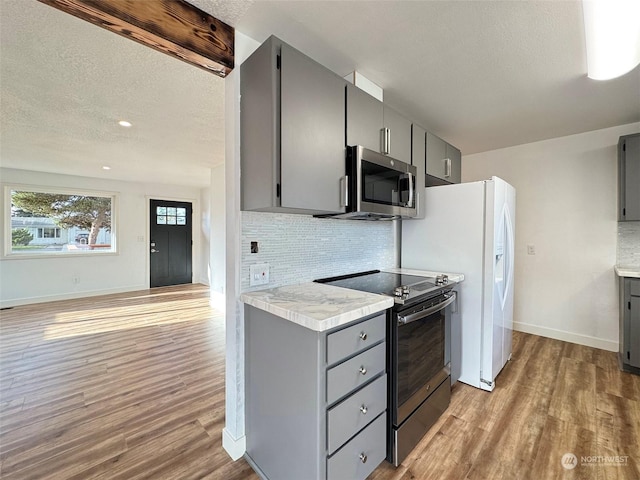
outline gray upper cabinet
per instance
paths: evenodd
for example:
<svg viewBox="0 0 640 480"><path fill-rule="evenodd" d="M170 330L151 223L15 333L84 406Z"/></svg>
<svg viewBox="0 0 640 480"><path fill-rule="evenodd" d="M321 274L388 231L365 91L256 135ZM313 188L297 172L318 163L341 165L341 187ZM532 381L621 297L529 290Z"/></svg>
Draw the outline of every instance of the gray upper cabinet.
<svg viewBox="0 0 640 480"><path fill-rule="evenodd" d="M426 131L421 127L413 123L412 128L412 152L411 156L413 165L417 168L416 187L416 197L417 215L413 218L420 219L425 218L425 197L425 184L426 148Z"/></svg>
<svg viewBox="0 0 640 480"><path fill-rule="evenodd" d="M426 145L426 162L427 184L428 186L445 184L450 183L460 183L461 179L461 151L428 131Z"/></svg>
<svg viewBox="0 0 640 480"><path fill-rule="evenodd" d="M618 144L618 150L619 198L618 219L621 221L636 221L640 220L640 133L620 137Z"/></svg>
<svg viewBox="0 0 640 480"><path fill-rule="evenodd" d="M371 150L385 154L410 164L411 160L411 121L356 86L347 84L347 110L346 114L347 120L347 131L346 140L348 146L361 145Z"/></svg>
<svg viewBox="0 0 640 480"><path fill-rule="evenodd" d="M381 132L384 126L384 112L383 103L359 88L351 84L347 84L346 95L346 119L347 125L346 142L348 146L360 145L377 152L381 152Z"/></svg>
<svg viewBox="0 0 640 480"><path fill-rule="evenodd" d="M411 121L404 117L396 111L384 104L384 128L388 129L388 146L387 144L388 155L394 158L405 162L411 165L412 143L412 125Z"/></svg>
<svg viewBox="0 0 640 480"><path fill-rule="evenodd" d="M344 136L345 129L344 96L345 80L277 38L272 36L241 65L241 155L242 209L247 210L301 213L340 213L346 211L340 204L340 179L345 173L345 159Z"/></svg>
<svg viewBox="0 0 640 480"><path fill-rule="evenodd" d="M453 183L461 183L461 151L455 147L447 143L446 148L446 157L450 162L450 181Z"/></svg>

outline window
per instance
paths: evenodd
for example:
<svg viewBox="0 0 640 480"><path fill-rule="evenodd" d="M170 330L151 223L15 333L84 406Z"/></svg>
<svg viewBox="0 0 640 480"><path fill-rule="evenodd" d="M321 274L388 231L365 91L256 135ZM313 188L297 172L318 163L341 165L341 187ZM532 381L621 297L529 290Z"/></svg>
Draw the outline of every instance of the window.
<svg viewBox="0 0 640 480"><path fill-rule="evenodd" d="M60 228L49 228L43 227L45 228L38 228L38 233L37 238L60 238L60 234L61 230Z"/></svg>
<svg viewBox="0 0 640 480"><path fill-rule="evenodd" d="M157 206L156 209L156 223L159 225L186 225L186 214L187 216L186 208L182 207L175 207Z"/></svg>
<svg viewBox="0 0 640 480"><path fill-rule="evenodd" d="M8 207L5 212L6 239L11 239L11 243L6 241L4 256L44 255L63 255L113 253L115 249L114 211L116 195L102 192L74 191L63 189L52 190L45 188L14 186L5 186L5 203Z"/></svg>

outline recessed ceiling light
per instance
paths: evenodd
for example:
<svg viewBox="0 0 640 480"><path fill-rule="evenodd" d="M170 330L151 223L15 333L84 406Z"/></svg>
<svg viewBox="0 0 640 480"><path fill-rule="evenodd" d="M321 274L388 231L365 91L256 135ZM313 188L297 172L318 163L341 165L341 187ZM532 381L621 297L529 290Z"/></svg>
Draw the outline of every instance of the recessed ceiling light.
<svg viewBox="0 0 640 480"><path fill-rule="evenodd" d="M124 120L122 120L118 122L120 126L126 127L130 127L133 125L129 122Z"/></svg>
<svg viewBox="0 0 640 480"><path fill-rule="evenodd" d="M112 168L109 166L105 166L107 165L101 167L103 168L101 169L105 170L109 170Z"/></svg>

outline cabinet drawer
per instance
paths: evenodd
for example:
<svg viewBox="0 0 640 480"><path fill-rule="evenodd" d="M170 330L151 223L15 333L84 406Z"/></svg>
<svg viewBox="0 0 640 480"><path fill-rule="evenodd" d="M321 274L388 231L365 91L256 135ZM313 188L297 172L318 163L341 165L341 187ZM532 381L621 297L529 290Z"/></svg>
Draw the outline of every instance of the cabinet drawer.
<svg viewBox="0 0 640 480"><path fill-rule="evenodd" d="M327 340L327 364L333 364L378 342L385 339L386 317L384 313L372 318L328 335Z"/></svg>
<svg viewBox="0 0 640 480"><path fill-rule="evenodd" d="M637 279L629 279L630 289L630 294L633 296L640 296L640 279L636 280Z"/></svg>
<svg viewBox="0 0 640 480"><path fill-rule="evenodd" d="M373 422L364 430L349 442L331 458L327 462L327 480L363 480L386 458L386 412Z"/></svg>
<svg viewBox="0 0 640 480"><path fill-rule="evenodd" d="M329 454L332 453L386 409L387 403L387 375L383 376L355 393L336 406L329 410L327 423L328 433L327 437Z"/></svg>
<svg viewBox="0 0 640 480"><path fill-rule="evenodd" d="M355 357L345 362L330 369L327 373L327 403L331 403L346 395L356 388L365 383L379 374L385 371L386 355L384 342L374 347L361 353Z"/></svg>

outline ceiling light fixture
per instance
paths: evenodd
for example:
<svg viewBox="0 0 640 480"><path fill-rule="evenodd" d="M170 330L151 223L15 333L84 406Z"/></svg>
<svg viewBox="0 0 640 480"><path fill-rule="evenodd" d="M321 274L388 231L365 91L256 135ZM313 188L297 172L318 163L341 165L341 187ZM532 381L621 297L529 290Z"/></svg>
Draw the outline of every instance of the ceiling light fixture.
<svg viewBox="0 0 640 480"><path fill-rule="evenodd" d="M133 125L129 122L124 120L122 120L118 122L120 126L125 127L130 127Z"/></svg>
<svg viewBox="0 0 640 480"><path fill-rule="evenodd" d="M588 77L597 80L606 80L618 77L630 71L640 63L640 0L583 0L583 8L587 57Z"/></svg>
<svg viewBox="0 0 640 480"><path fill-rule="evenodd" d="M109 170L112 168L109 166L105 166L107 165L101 167L103 168L101 169L105 170Z"/></svg>

